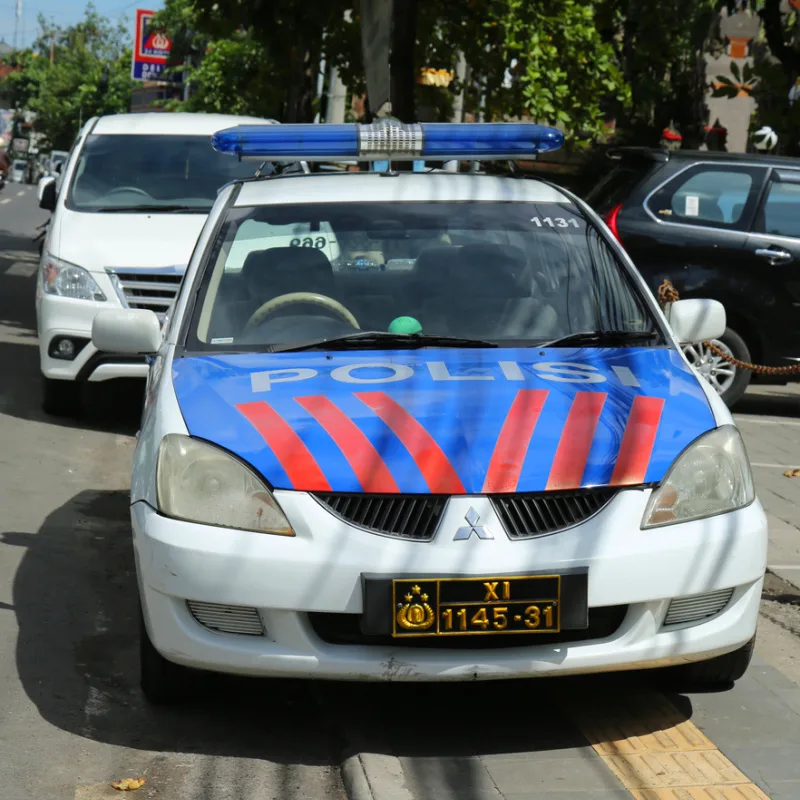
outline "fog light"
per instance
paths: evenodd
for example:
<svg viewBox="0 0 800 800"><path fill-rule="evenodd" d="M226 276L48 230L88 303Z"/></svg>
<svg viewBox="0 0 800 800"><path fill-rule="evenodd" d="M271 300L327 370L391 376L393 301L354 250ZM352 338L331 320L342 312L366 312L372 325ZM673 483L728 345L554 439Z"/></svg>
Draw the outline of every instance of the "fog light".
<svg viewBox="0 0 800 800"><path fill-rule="evenodd" d="M50 357L67 361L71 361L75 359L88 342L90 340L84 338L61 336L57 336L51 342L48 349L48 353Z"/></svg>

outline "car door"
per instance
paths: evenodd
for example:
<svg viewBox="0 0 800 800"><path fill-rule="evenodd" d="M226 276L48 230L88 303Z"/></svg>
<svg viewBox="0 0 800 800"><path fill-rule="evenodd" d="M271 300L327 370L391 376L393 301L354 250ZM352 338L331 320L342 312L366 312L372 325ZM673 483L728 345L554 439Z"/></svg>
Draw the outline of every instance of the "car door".
<svg viewBox="0 0 800 800"><path fill-rule="evenodd" d="M772 170L746 246L752 269L761 275L762 292L752 299L767 311L769 318L767 363L782 364L788 358L800 359L800 169L779 167Z"/></svg>

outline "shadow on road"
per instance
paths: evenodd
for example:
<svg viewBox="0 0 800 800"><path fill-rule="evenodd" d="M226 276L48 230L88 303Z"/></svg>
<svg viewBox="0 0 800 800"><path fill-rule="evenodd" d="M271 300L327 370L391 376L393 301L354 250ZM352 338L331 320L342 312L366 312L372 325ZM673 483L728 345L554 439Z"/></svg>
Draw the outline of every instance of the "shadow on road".
<svg viewBox="0 0 800 800"><path fill-rule="evenodd" d="M17 667L23 688L44 719L60 729L100 742L151 751L193 753L261 759L288 764L330 764L339 756L330 731L320 724L320 713L306 683L208 679L195 707L164 710L145 705L138 688L138 604L126 492L83 492L52 513L36 534L7 532L0 535L0 543L25 549L13 586L13 609L18 620Z"/></svg>
<svg viewBox="0 0 800 800"><path fill-rule="evenodd" d="M471 800L487 779L476 756L533 753L544 759L554 751L587 747L587 740L565 710L578 694L591 698L618 697L636 688L643 680L636 674L594 678L441 684L363 684L259 680L209 676L201 682L201 692L192 706L163 710L145 704L138 688L138 603L126 492L83 491L51 514L36 534L7 532L0 535L0 543L25 550L14 582L12 606L18 620L17 666L23 688L44 719L58 728L98 742L149 751L190 753L258 759L289 765L333 765L354 752L390 753L406 759L406 773L423 796L435 796L440 787L459 787L459 798ZM683 719L691 715L691 707L683 703ZM585 749L572 756L578 758L591 752Z"/></svg>

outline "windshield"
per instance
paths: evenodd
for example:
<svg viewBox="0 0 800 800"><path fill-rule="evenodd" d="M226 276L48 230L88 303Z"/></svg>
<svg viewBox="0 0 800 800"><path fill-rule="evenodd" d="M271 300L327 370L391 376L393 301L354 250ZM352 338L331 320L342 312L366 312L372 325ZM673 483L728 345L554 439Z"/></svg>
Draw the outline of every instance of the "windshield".
<svg viewBox="0 0 800 800"><path fill-rule="evenodd" d="M654 320L607 244L574 204L505 202L407 203L332 203L232 208L209 257L189 333L190 350L262 350L367 331L410 333L478 339L511 346L532 345L580 331L657 331ZM386 348L385 339L364 342L364 348Z"/></svg>
<svg viewBox="0 0 800 800"><path fill-rule="evenodd" d="M185 207L189 212L207 213L215 200L218 189L230 180L253 175L254 166L214 151L209 145L209 136L139 135L90 135L79 155L67 202L69 209L80 211L157 211L160 205L166 208Z"/></svg>

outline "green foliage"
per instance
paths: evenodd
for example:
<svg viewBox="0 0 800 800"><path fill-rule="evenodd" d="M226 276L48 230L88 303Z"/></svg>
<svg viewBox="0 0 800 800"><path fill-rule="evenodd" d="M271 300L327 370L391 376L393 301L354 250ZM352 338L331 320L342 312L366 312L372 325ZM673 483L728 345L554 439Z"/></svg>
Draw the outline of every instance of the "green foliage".
<svg viewBox="0 0 800 800"><path fill-rule="evenodd" d="M8 75L5 82L14 106L32 111L37 115L35 127L46 139L45 145L57 149L69 149L79 129L79 124L93 116L127 111L130 107L132 84L130 77L131 52L126 46L129 35L124 26L112 26L107 19L99 15L90 2L81 23L65 28L51 25L40 15L41 34L31 49L16 55L15 62L21 69ZM49 62L52 42L53 62Z"/></svg>

